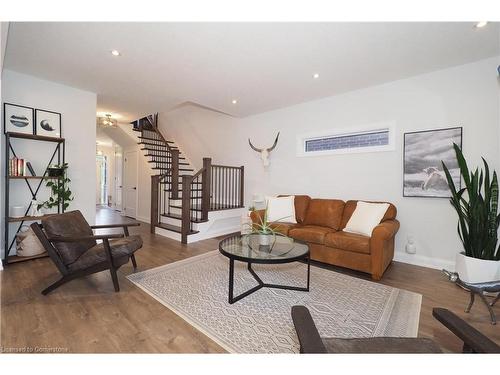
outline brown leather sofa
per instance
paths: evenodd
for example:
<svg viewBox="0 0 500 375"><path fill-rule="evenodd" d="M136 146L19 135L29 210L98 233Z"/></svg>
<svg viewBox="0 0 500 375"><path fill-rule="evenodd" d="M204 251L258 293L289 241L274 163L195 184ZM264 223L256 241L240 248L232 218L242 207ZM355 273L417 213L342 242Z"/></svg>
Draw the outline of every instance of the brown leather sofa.
<svg viewBox="0 0 500 375"><path fill-rule="evenodd" d="M380 224L374 228L371 237L349 233L343 231L357 205L357 200L344 201L335 199L312 199L306 195L295 195L296 224L288 223L274 223L274 228L283 234L293 238L307 242L310 247L311 259L321 262L369 273L374 280L380 280L383 274L393 259L394 251L394 239L400 225L396 218L397 208L391 203ZM263 216L264 210L252 211L252 221L259 222L259 216Z"/></svg>

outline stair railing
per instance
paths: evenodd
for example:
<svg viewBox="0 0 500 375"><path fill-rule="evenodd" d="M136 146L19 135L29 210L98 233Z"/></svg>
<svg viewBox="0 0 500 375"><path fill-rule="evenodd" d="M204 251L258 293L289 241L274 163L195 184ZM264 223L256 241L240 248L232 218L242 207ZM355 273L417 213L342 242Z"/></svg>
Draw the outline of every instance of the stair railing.
<svg viewBox="0 0 500 375"><path fill-rule="evenodd" d="M155 175L151 176L151 207L150 216L151 214L150 223L150 232L155 234L155 227L159 225L160 221L160 217L162 213L165 213L168 202L168 191L166 191L168 186L171 182L172 178L171 169L169 169L166 173L159 175Z"/></svg>
<svg viewBox="0 0 500 375"><path fill-rule="evenodd" d="M182 196L181 243L187 243L187 237L193 229L193 223L200 222L208 220L208 215L210 200L211 158L203 158L203 167L193 175L182 175Z"/></svg>
<svg viewBox="0 0 500 375"><path fill-rule="evenodd" d="M211 210L220 210L244 207L244 166L239 167L219 165L211 165L211 192L209 205Z"/></svg>

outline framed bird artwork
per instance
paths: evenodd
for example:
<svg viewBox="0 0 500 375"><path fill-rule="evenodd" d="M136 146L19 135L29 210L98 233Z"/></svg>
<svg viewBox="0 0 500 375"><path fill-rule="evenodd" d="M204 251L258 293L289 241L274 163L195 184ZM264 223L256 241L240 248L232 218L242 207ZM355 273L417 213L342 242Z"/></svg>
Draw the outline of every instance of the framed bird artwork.
<svg viewBox="0 0 500 375"><path fill-rule="evenodd" d="M38 135L54 137L61 137L61 114L56 112L38 109L35 109L35 124L36 122L35 130L35 134Z"/></svg>

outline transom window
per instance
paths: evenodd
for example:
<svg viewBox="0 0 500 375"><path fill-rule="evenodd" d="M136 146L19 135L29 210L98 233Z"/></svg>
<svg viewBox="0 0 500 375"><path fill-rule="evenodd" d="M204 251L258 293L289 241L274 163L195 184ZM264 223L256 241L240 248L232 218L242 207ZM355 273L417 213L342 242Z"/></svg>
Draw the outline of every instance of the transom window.
<svg viewBox="0 0 500 375"><path fill-rule="evenodd" d="M372 127L367 129L347 132L337 130L319 135L307 135L299 137L298 142L298 152L299 156L316 155L338 153L365 152L386 151L394 149L393 140L393 133L391 125L383 127Z"/></svg>

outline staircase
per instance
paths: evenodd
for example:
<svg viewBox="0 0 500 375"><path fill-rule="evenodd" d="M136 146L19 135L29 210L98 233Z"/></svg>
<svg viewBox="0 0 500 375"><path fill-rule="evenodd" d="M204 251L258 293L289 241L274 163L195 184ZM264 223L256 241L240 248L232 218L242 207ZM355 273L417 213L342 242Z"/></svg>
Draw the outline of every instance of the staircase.
<svg viewBox="0 0 500 375"><path fill-rule="evenodd" d="M140 133L138 145L142 145L141 149L152 165L152 169L158 172L151 177L151 232L156 233L158 228L166 232L168 236L174 238L167 233L177 233L182 243L188 243L188 236L199 234L199 228L209 221L209 213L222 210L240 209L244 207L244 167L213 165L210 158L203 158L203 167L196 172L173 141L166 140L158 129L158 114L154 114L132 122L133 130Z"/></svg>

